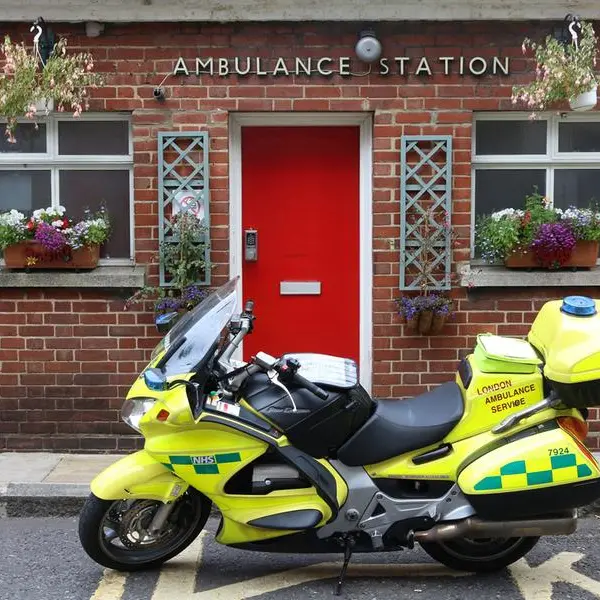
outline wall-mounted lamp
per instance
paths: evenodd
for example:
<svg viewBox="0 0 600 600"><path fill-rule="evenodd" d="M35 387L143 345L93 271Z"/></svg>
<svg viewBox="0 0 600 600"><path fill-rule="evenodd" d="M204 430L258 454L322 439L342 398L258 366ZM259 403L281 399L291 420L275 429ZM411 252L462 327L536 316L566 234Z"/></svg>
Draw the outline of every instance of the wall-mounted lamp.
<svg viewBox="0 0 600 600"><path fill-rule="evenodd" d="M153 91L153 96L155 100L161 103L165 102L166 98L165 92L164 88L160 87L156 87Z"/></svg>
<svg viewBox="0 0 600 600"><path fill-rule="evenodd" d="M554 27L553 32L553 37L560 42L565 45L577 42L581 39L582 30L580 17L577 15L567 14L562 24Z"/></svg>
<svg viewBox="0 0 600 600"><path fill-rule="evenodd" d="M356 44L355 49L356 56L362 61L368 63L372 63L376 61L380 58L382 51L382 46L380 42L377 38L375 32L370 29L360 31L359 38Z"/></svg>
<svg viewBox="0 0 600 600"><path fill-rule="evenodd" d="M105 26L103 23L89 21L85 23L85 28L86 36L91 38L100 36L104 32Z"/></svg>

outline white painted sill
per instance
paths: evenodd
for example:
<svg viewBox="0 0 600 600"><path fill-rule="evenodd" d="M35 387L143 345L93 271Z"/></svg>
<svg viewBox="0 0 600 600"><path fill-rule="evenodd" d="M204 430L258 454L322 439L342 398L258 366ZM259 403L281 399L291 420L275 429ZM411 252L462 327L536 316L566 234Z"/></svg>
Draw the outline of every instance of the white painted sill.
<svg viewBox="0 0 600 600"><path fill-rule="evenodd" d="M144 287L146 276L146 266L120 265L109 266L104 265L88 271L66 270L36 270L28 271L0 269L0 288L119 288L138 289Z"/></svg>
<svg viewBox="0 0 600 600"><path fill-rule="evenodd" d="M457 269L459 286L470 288L523 287L590 287L600 285L600 267L575 271L566 270L562 271L515 269L508 269L501 265L491 265L476 261L459 263Z"/></svg>

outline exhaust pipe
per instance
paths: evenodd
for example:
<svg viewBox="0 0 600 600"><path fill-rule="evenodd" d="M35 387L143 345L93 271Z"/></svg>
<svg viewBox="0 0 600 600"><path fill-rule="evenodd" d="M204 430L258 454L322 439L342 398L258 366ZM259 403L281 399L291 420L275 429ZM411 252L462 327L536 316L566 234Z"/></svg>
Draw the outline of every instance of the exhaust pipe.
<svg viewBox="0 0 600 600"><path fill-rule="evenodd" d="M461 537L476 538L501 537L505 538L512 537L536 537L546 535L568 535L576 531L577 525L577 511L569 511L564 517L513 521L486 521L473 516L462 521L438 525L426 531L418 531L414 533L414 540L421 542L439 542Z"/></svg>

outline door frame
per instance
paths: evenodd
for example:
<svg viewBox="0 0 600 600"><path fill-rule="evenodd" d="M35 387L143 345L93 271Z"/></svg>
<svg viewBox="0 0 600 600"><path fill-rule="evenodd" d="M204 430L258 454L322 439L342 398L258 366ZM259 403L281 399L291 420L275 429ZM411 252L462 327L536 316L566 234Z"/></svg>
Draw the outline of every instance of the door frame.
<svg viewBox="0 0 600 600"><path fill-rule="evenodd" d="M242 127L262 126L358 126L360 131L359 198L359 261L360 273L359 294L360 332L359 336L360 354L360 383L370 394L372 385L373 293L372 193L372 114L363 112L357 113L342 112L316 113L297 112L291 113L279 112L245 113L230 113L229 126L229 255L230 277L240 276L238 298L243 298L242 261L242 158L241 137Z"/></svg>

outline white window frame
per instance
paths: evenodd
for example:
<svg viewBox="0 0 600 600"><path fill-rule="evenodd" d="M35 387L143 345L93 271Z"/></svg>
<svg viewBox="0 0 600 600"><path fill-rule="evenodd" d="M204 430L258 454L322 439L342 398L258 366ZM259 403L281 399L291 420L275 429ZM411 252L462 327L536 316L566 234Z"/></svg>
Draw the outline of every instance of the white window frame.
<svg viewBox="0 0 600 600"><path fill-rule="evenodd" d="M103 259L99 260L99 265L129 265L133 263L135 255L134 224L134 212L133 141L131 115L127 113L85 113L75 119L70 113L53 113L45 117L37 118L38 123L46 125L46 153L40 153L6 152L0 153L0 170L49 170L51 174L51 198L52 206L58 206L60 195L60 170L127 170L129 174L130 253L129 258L117 258ZM58 123L65 121L126 121L128 125L128 155L59 155L58 146ZM18 121L24 123L31 123L31 121L24 119ZM4 125L0 123L0 129Z"/></svg>
<svg viewBox="0 0 600 600"><path fill-rule="evenodd" d="M546 154L529 155L523 154L501 155L476 155L476 146L477 123L483 121L503 121L530 120L531 112L480 113L474 114L472 137L471 184L471 259L475 251L474 243L476 218L476 200L475 196L476 172L479 168L489 169L501 169L546 170L546 195L552 204L554 200L554 175L556 170L563 169L595 169L600 170L600 152L593 152L570 153L558 151L559 133L559 123L564 122L600 122L600 114L595 112L589 113L562 113L550 112L540 113L537 118L547 122L546 137Z"/></svg>

